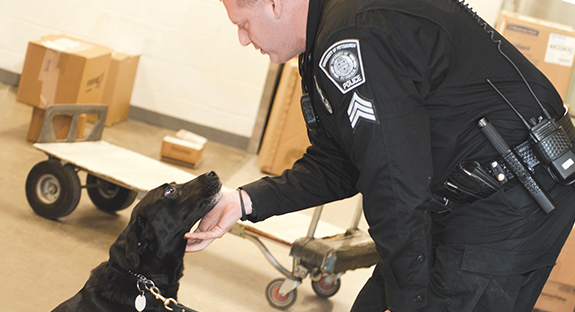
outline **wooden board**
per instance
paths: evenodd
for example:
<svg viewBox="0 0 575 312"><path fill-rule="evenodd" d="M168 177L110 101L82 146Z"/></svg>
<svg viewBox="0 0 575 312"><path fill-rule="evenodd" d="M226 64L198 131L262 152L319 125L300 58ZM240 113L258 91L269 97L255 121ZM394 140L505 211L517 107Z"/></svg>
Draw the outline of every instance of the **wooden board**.
<svg viewBox="0 0 575 312"><path fill-rule="evenodd" d="M160 185L171 182L184 183L197 176L180 169L143 155L103 141L85 142L39 143L32 145L37 149L73 165L98 177L121 186L143 194Z"/></svg>
<svg viewBox="0 0 575 312"><path fill-rule="evenodd" d="M279 216L275 216L267 219L265 221L254 223L248 221L244 222L239 221L237 222L246 227L246 231L259 235L286 245L291 246L295 240L306 236L312 219L312 217L302 212L295 212ZM345 229L341 228L320 220L318 223L314 237L318 238L334 236L335 235L345 233Z"/></svg>

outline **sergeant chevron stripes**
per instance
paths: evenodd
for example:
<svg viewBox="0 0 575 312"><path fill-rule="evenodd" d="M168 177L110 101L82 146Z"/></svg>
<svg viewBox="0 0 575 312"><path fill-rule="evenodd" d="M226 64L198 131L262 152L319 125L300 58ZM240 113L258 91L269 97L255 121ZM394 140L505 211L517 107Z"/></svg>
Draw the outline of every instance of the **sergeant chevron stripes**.
<svg viewBox="0 0 575 312"><path fill-rule="evenodd" d="M363 118L369 121L377 123L377 117L374 110L373 103L369 100L363 98L355 92L354 93L347 111L351 125L354 130L361 118Z"/></svg>

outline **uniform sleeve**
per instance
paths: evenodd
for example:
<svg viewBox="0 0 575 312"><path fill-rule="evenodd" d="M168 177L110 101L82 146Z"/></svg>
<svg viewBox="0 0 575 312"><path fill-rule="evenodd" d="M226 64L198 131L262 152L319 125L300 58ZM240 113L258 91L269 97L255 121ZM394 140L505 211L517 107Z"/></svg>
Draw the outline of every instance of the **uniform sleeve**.
<svg viewBox="0 0 575 312"><path fill-rule="evenodd" d="M359 173L347 156L337 144L325 135L324 130L321 128L314 131L313 135L309 135L312 145L307 150L303 157L297 161L292 168L285 171L278 177L266 177L241 187L250 195L253 207L257 212L255 218L249 219L255 222L263 220L271 216L283 214L315 206L341 199L350 197L358 193L355 184Z"/></svg>

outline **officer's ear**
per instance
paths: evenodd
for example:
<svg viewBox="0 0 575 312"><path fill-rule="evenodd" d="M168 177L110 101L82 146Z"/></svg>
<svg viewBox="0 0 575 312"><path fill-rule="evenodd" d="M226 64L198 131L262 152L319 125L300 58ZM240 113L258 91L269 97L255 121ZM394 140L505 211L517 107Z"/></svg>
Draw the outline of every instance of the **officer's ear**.
<svg viewBox="0 0 575 312"><path fill-rule="evenodd" d="M276 19L278 19L282 16L281 15L283 8L283 0L263 0L270 5L273 11L273 13Z"/></svg>

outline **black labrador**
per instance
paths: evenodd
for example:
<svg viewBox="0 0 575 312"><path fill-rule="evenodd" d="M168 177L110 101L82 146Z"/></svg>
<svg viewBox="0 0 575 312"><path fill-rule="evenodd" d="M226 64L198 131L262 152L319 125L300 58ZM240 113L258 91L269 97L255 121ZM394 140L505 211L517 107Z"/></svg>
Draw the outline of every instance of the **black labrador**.
<svg viewBox="0 0 575 312"><path fill-rule="evenodd" d="M150 191L133 209L129 223L110 248L108 261L102 263L92 271L89 279L81 290L74 296L61 304L53 310L57 312L72 311L85 312L146 311L167 311L165 305L172 309L178 307L175 311L193 311L184 309L176 303L180 279L183 275L183 259L185 252L186 241L183 236L200 219L213 208L219 199L222 184L215 172L209 172L183 184L165 184ZM156 293L161 296L156 298Z"/></svg>

